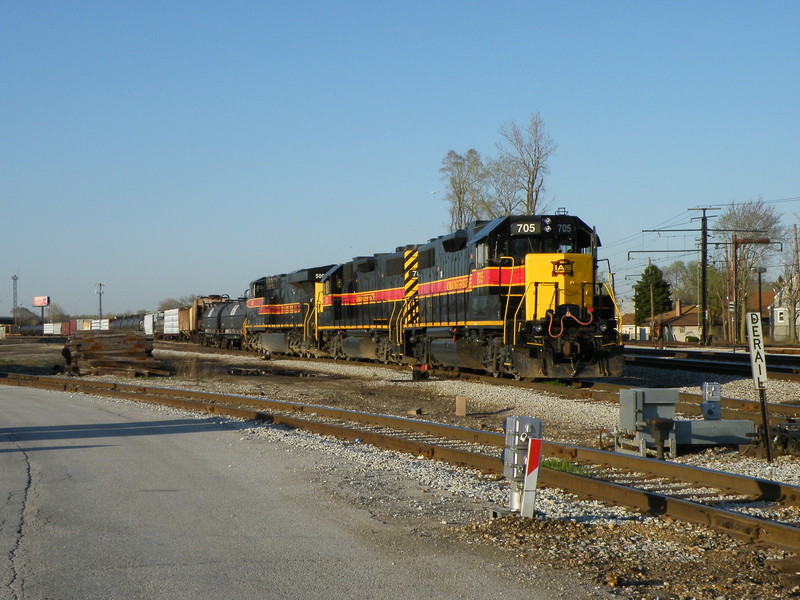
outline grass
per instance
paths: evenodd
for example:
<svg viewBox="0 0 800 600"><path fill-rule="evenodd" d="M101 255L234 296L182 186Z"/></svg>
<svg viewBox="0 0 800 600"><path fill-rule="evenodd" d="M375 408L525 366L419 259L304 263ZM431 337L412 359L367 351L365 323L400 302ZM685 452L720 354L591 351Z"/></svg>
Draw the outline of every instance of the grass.
<svg viewBox="0 0 800 600"><path fill-rule="evenodd" d="M562 458L552 457L543 459L541 463L542 466L558 471L589 477L598 477L597 473L589 467L577 464Z"/></svg>

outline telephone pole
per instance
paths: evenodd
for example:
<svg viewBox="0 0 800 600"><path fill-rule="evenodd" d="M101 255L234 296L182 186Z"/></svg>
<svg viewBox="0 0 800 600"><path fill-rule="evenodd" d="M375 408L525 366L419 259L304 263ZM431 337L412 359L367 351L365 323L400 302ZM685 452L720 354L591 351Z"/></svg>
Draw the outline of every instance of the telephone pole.
<svg viewBox="0 0 800 600"><path fill-rule="evenodd" d="M700 308L701 318L701 341L703 346L709 346L708 306L708 289L707 280L708 258L708 223L707 210L719 210L718 208L706 207L691 209L688 210L698 210L702 211L701 224L701 304Z"/></svg>
<svg viewBox="0 0 800 600"><path fill-rule="evenodd" d="M13 326L16 327L17 323L17 308L18 304L17 289L17 282L19 278L16 274L11 277L13 284L13 293L12 316Z"/></svg>
<svg viewBox="0 0 800 600"><path fill-rule="evenodd" d="M102 311L102 301L103 289L102 289L105 284L103 283L96 283L97 287L96 294L98 295L99 299L99 319L102 319L103 312Z"/></svg>

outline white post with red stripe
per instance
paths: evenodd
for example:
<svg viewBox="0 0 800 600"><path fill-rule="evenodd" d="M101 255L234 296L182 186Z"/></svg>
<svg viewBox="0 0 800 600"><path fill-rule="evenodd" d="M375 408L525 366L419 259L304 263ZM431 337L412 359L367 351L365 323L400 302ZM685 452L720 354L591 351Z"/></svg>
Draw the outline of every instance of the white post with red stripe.
<svg viewBox="0 0 800 600"><path fill-rule="evenodd" d="M542 439L529 437L525 476L521 501L520 516L527 518L533 518L535 510L535 502L541 456Z"/></svg>
<svg viewBox="0 0 800 600"><path fill-rule="evenodd" d="M506 441L503 457L505 477L511 481L509 504L509 511L518 512L523 516L532 518L534 514L534 506L541 454L542 438L542 423L540 419L522 416L511 416L506 418L504 430Z"/></svg>

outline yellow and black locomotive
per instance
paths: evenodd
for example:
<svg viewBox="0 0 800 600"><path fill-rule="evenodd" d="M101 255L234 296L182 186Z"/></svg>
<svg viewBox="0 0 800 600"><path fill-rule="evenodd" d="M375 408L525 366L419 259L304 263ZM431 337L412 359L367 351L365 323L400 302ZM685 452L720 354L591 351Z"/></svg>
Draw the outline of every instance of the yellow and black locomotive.
<svg viewBox="0 0 800 600"><path fill-rule="evenodd" d="M473 369L518 378L590 378L622 374L623 360L612 293L597 277L598 235L579 218L565 214L539 216L512 216L472 223L466 228L422 244L398 248L394 252L354 258L348 262L259 279L251 284L243 330L244 346L264 352L363 359L412 364L420 374L433 367Z"/></svg>

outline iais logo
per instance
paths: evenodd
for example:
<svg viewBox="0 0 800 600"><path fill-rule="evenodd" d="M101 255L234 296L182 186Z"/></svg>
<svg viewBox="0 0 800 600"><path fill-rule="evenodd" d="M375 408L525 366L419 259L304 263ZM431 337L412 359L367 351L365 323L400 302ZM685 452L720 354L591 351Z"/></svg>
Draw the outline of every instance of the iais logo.
<svg viewBox="0 0 800 600"><path fill-rule="evenodd" d="M573 275L574 273L573 266L575 262L567 259L561 259L556 261L551 261L553 268L552 274L554 277L558 276Z"/></svg>

